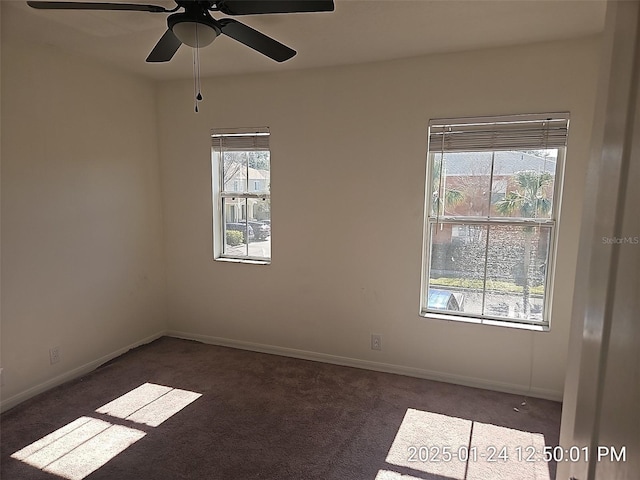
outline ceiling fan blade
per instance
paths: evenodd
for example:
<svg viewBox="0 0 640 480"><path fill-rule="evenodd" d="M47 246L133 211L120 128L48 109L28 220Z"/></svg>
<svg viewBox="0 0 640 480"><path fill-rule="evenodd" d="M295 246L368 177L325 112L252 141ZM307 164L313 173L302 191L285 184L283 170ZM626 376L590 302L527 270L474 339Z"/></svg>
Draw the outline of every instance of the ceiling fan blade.
<svg viewBox="0 0 640 480"><path fill-rule="evenodd" d="M141 11L159 13L165 13L170 11L163 7L154 5L133 4L123 3L88 2L68 2L46 1L27 1L27 3L30 7L38 9L52 9L75 10L116 10Z"/></svg>
<svg viewBox="0 0 640 480"><path fill-rule="evenodd" d="M165 62L170 61L182 43L169 28L155 46L147 58L145 62Z"/></svg>
<svg viewBox="0 0 640 480"><path fill-rule="evenodd" d="M242 23L232 19L225 18L218 21L222 33L265 55L278 62L282 62L291 58L296 54L296 51L250 27Z"/></svg>
<svg viewBox="0 0 640 480"><path fill-rule="evenodd" d="M321 12L334 11L334 4L333 0L220 0L216 4L219 11L228 15L246 15L263 14L286 13Z"/></svg>

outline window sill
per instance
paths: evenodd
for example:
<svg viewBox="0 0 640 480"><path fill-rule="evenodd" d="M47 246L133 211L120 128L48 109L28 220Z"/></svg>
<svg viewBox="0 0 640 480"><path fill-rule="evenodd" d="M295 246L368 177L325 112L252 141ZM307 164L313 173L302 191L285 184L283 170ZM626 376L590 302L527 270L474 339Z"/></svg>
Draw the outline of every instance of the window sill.
<svg viewBox="0 0 640 480"><path fill-rule="evenodd" d="M471 323L481 325L487 325L499 327L505 327L515 329L544 332L550 331L550 327L548 325L542 324L520 323L493 319L489 319L467 316L459 316L444 314L440 314L429 311L421 311L420 316L424 318L454 322Z"/></svg>
<svg viewBox="0 0 640 480"><path fill-rule="evenodd" d="M224 257L213 258L216 261L230 263L252 264L253 265L270 265L272 260L261 260L244 258Z"/></svg>

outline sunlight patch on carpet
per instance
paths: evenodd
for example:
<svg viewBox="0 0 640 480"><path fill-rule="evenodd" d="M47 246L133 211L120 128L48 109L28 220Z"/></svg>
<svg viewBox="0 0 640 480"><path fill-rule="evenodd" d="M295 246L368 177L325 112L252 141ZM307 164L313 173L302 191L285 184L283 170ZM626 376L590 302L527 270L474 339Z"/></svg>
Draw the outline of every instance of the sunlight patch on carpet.
<svg viewBox="0 0 640 480"><path fill-rule="evenodd" d="M446 446L449 452L458 452L468 449L472 423L468 420L412 409L408 409L386 459L387 463L408 468L427 473L446 476L456 480L464 480L466 462L455 458L443 460L442 455L443 451L442 447Z"/></svg>
<svg viewBox="0 0 640 480"><path fill-rule="evenodd" d="M411 469L421 476L425 474L438 475L454 480L500 480L505 479L534 480L550 480L549 468L542 455L545 447L545 440L543 434L522 431L414 409L408 409L389 451L386 462L392 465ZM375 480L411 480L413 477L386 470L380 470Z"/></svg>
<svg viewBox="0 0 640 480"><path fill-rule="evenodd" d="M96 412L150 426L156 427L200 397L199 393L174 388L150 383L146 383L99 408Z"/></svg>
<svg viewBox="0 0 640 480"><path fill-rule="evenodd" d="M128 447L145 436L145 432L118 425L113 425L104 421L88 417L80 418L55 431L12 455L11 457L37 468L70 480L81 480L99 468Z"/></svg>
<svg viewBox="0 0 640 480"><path fill-rule="evenodd" d="M171 387L148 383L147 382L97 409L96 412L124 419L130 415L164 395L173 389Z"/></svg>
<svg viewBox="0 0 640 480"><path fill-rule="evenodd" d="M46 472L54 474L69 480L82 480L98 469L146 435L146 433L135 428L110 423L101 419L83 416L47 435L11 455L11 457ZM156 427L186 407L203 394L150 383L145 383L97 409L97 413L152 427Z"/></svg>
<svg viewBox="0 0 640 480"><path fill-rule="evenodd" d="M487 424L475 422L472 437L472 446L477 448L478 453L492 451L494 447L498 449L498 453L503 452L509 457L507 461L500 460L490 462L483 458L473 462L469 462L467 480L502 479L522 479L551 480L547 464L541 456L545 446L544 435L533 433Z"/></svg>
<svg viewBox="0 0 640 480"><path fill-rule="evenodd" d="M399 473L393 471L387 470L379 470L377 476L376 474L375 480L424 480L420 478L407 475L403 475Z"/></svg>

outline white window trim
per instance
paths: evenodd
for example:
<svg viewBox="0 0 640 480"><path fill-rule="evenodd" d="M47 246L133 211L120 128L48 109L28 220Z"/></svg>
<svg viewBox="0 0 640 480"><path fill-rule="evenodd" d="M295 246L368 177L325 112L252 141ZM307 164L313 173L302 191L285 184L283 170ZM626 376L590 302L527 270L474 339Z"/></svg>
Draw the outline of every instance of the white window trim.
<svg viewBox="0 0 640 480"><path fill-rule="evenodd" d="M552 310L558 241L558 225L561 213L561 201L564 182L564 173L566 153L566 142L569 119L569 113L562 113L502 116L498 117L472 117L452 119L434 119L429 122L429 132L427 136L427 153L425 187L425 196L423 210L423 231L420 300L419 315L425 318L539 331L549 331L551 327ZM428 308L428 292L431 255L431 234L434 223L431 213L431 187L432 169L434 164L433 155L440 152L439 148L429 149L433 144L431 133L432 125L465 125L475 123L507 123L525 120L535 122L551 118L566 121L565 140L562 146L557 144L552 147L558 149L552 207L553 215L551 219L522 220L506 219L495 219L478 221L478 217L438 216L438 222L445 222L449 220L462 221L466 219L466 223L480 223L487 226L502 223L511 225L519 223L523 225L540 224L550 227L549 255L547 263L550 267L545 276L545 294L542 320L512 319L461 312L445 312ZM533 144L528 148L536 148Z"/></svg>
<svg viewBox="0 0 640 480"><path fill-rule="evenodd" d="M224 253L224 225L223 198L229 198L260 199L271 198L271 192L223 192L224 164L220 159L216 159L215 147L213 137L222 135L226 137L244 137L253 135L270 137L270 131L268 127L259 127L255 128L214 129L211 132L212 142L211 147L212 197L212 214L213 260L231 263L240 263L256 265L271 265L271 253L269 258L246 255L232 255ZM247 187L249 182L248 167L247 163ZM268 148L270 153L270 145Z"/></svg>

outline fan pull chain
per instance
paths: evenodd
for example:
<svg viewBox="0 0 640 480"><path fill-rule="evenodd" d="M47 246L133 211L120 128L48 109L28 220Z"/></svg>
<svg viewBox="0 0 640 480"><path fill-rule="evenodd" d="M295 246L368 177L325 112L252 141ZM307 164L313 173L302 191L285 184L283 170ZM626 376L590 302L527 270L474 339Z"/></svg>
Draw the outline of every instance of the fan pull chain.
<svg viewBox="0 0 640 480"><path fill-rule="evenodd" d="M195 29L196 39L196 46L193 50L193 64L194 86L194 98L195 96L194 104L195 102L194 109L197 114L199 111L198 104L203 98L201 92L200 65L199 47L198 32L198 26L197 24Z"/></svg>
<svg viewBox="0 0 640 480"><path fill-rule="evenodd" d="M201 92L201 77L200 66L200 62L199 47L197 50L197 92L198 90L197 95L196 97L197 101L202 101L203 98Z"/></svg>

